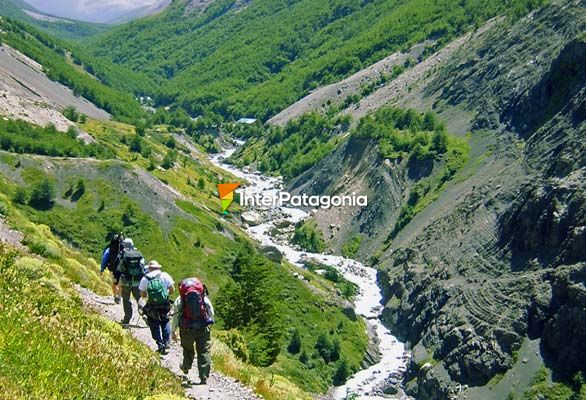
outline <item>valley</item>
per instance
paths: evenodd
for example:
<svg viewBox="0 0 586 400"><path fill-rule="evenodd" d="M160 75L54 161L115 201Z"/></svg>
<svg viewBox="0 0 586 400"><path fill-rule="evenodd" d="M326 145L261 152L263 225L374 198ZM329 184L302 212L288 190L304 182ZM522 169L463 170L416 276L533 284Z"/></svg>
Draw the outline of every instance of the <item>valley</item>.
<svg viewBox="0 0 586 400"><path fill-rule="evenodd" d="M265 0L158 1L121 16L114 26L84 23L40 12L17 0L0 0L0 391L10 398L280 399L553 400L585 398L586 190L586 4L581 0L462 2L415 0L335 0L326 2ZM167 358L153 354L148 330L138 316L128 331L116 323L122 309L112 301L108 274L100 275L98 262L111 234L123 231L149 260L156 259L176 281L195 275L205 281L216 310L212 349L213 373L207 385L182 387L178 369L182 351L176 343ZM367 195L368 205L323 208L253 207L238 204L244 194L274 195L280 191L309 196ZM228 211L223 212L218 183L240 183Z"/></svg>

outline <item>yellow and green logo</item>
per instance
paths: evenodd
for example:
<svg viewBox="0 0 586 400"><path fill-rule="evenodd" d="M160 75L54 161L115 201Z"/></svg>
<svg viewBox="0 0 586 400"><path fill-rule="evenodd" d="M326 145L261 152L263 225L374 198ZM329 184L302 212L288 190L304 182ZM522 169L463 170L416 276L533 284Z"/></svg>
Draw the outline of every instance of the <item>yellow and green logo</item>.
<svg viewBox="0 0 586 400"><path fill-rule="evenodd" d="M234 190L240 186L240 183L223 183L217 185L219 197L221 201L221 207L223 213L227 213L228 208L234 200Z"/></svg>

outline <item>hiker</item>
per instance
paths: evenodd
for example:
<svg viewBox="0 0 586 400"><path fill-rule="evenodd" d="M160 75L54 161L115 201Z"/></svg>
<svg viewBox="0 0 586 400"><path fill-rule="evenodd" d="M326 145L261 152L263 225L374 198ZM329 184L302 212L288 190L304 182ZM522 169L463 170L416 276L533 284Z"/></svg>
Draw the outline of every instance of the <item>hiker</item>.
<svg viewBox="0 0 586 400"><path fill-rule="evenodd" d="M179 295L173 306L173 317L171 327L172 336L173 340L177 340L175 332L180 327L180 342L183 349L183 361L180 367L184 375L184 380L189 383L188 373L194 361L195 352L197 352L197 365L201 384L205 385L210 374L211 364L210 350L211 346L211 326L214 322L214 311L205 286L202 282L195 278L184 279L179 284Z"/></svg>
<svg viewBox="0 0 586 400"><path fill-rule="evenodd" d="M102 274L107 268L112 274L112 289L115 303L119 305L121 300L120 291L120 281L121 273L117 270L118 262L118 257L122 248L122 242L125 237L121 234L114 234L111 239L109 245L104 250L101 261L100 273Z"/></svg>
<svg viewBox="0 0 586 400"><path fill-rule="evenodd" d="M146 298L146 303L142 308L142 312L147 318L147 323L151 331L152 338L154 339L158 347L157 351L161 354L166 354L170 346L170 328L169 315L171 303L168 296L174 292L174 282L170 275L161 271L162 267L157 261L153 260L148 263L148 271L139 284L139 288L142 298Z"/></svg>
<svg viewBox="0 0 586 400"><path fill-rule="evenodd" d="M140 292L138 286L145 272L145 262L143 256L136 248L132 239L126 237L122 243L123 248L119 256L118 270L121 275L121 289L122 301L124 312L124 317L120 324L127 326L132 318L133 312L130 296L132 295L138 304L140 300Z"/></svg>

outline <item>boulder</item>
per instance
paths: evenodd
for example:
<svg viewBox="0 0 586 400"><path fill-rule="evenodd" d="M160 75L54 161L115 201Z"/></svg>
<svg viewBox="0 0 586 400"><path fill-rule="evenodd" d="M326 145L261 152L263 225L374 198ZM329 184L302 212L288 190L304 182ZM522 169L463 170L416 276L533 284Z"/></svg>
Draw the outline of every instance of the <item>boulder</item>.
<svg viewBox="0 0 586 400"><path fill-rule="evenodd" d="M281 220L275 221L274 224L276 228L281 229L289 227L292 223L290 221L283 219Z"/></svg>
<svg viewBox="0 0 586 400"><path fill-rule="evenodd" d="M281 262L283 258L283 254L281 252L277 247L268 245L270 246L262 246L261 251L269 260L277 262Z"/></svg>
<svg viewBox="0 0 586 400"><path fill-rule="evenodd" d="M243 222L250 226L256 226L261 224L262 222L261 216L257 213L252 211L247 211L242 214L241 218Z"/></svg>

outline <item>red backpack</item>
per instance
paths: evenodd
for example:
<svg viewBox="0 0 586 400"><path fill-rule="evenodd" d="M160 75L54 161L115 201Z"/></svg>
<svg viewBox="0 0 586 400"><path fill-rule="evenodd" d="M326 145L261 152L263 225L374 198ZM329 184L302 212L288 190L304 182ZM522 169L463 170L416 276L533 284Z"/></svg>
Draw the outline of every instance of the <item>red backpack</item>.
<svg viewBox="0 0 586 400"><path fill-rule="evenodd" d="M180 284L180 295L182 302L182 317L180 323L182 328L190 329L198 327L204 327L208 325L208 314L204 299L207 293L207 289L202 282L195 278L184 279Z"/></svg>

